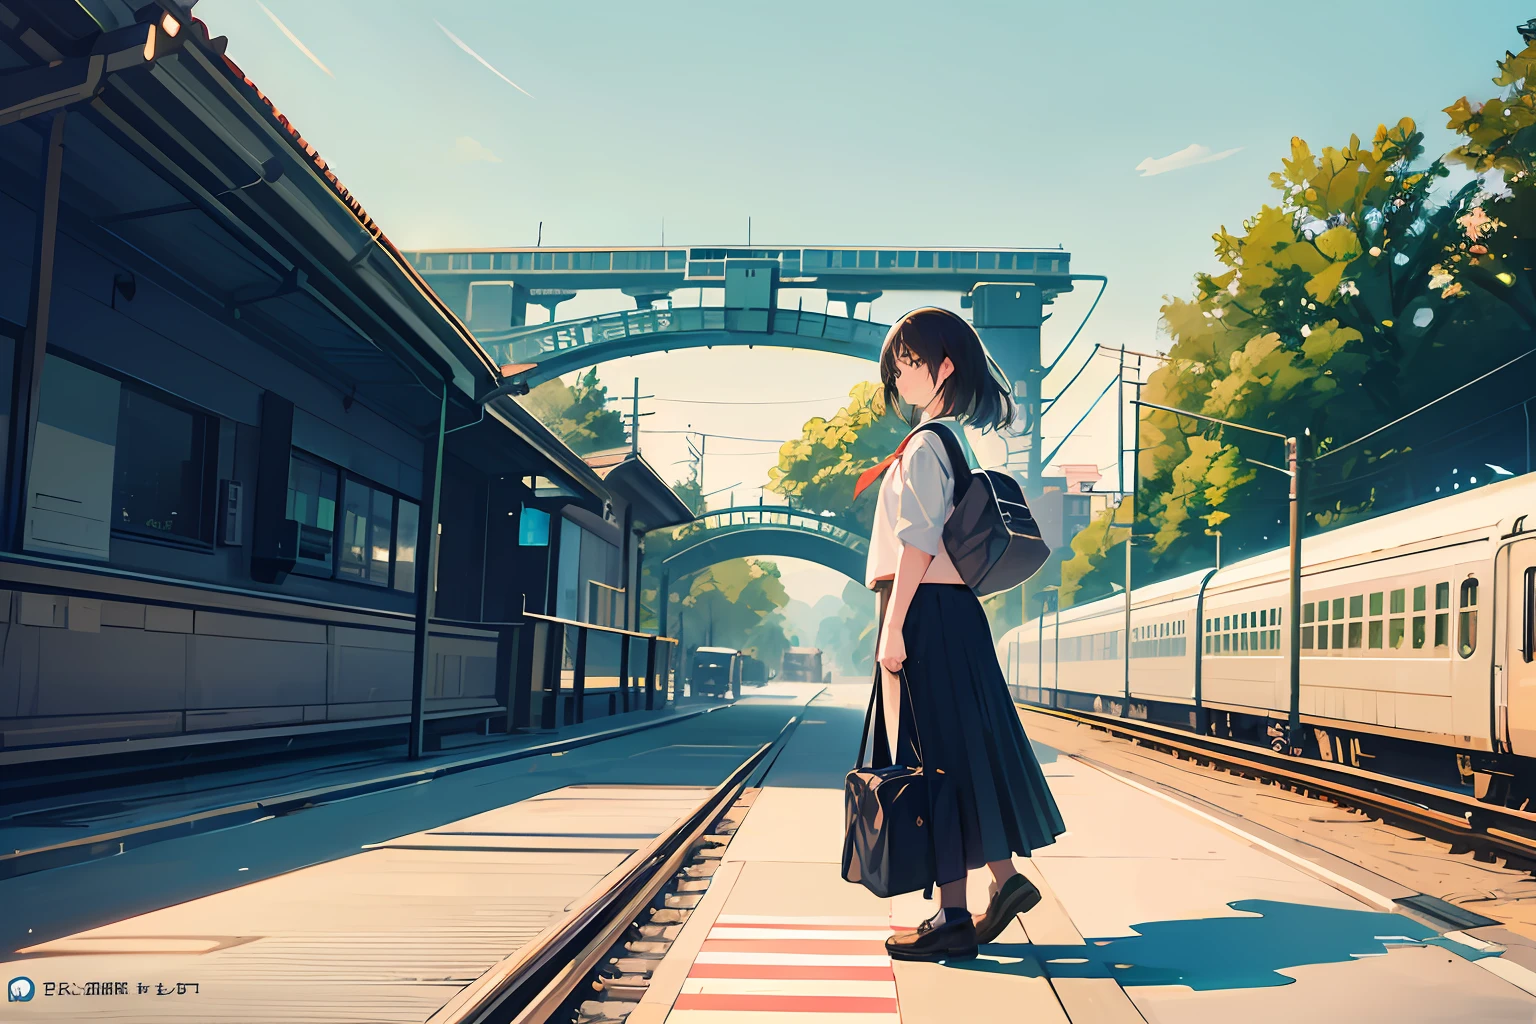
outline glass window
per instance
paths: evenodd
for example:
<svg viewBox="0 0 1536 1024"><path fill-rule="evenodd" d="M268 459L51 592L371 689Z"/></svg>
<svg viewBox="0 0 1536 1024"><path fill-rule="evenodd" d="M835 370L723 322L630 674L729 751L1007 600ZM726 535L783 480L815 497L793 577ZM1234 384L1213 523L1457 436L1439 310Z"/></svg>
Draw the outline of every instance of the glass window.
<svg viewBox="0 0 1536 1024"><path fill-rule="evenodd" d="M1248 613L1241 613L1241 622L1239 628L1246 629L1248 626Z"/></svg>
<svg viewBox="0 0 1536 1024"><path fill-rule="evenodd" d="M1383 592L1376 592L1369 595L1369 614L1375 616L1383 614Z"/></svg>
<svg viewBox="0 0 1536 1024"><path fill-rule="evenodd" d="M869 269L875 267L877 254L876 250L860 250L858 253L858 267L862 269Z"/></svg>
<svg viewBox="0 0 1536 1024"><path fill-rule="evenodd" d="M978 254L978 269L989 270L997 269L997 254L990 252L982 252Z"/></svg>
<svg viewBox="0 0 1536 1024"><path fill-rule="evenodd" d="M393 528L393 496L349 477L343 487L341 543L337 569L338 576L388 587Z"/></svg>
<svg viewBox="0 0 1536 1024"><path fill-rule="evenodd" d="M1362 647L1363 629L1363 623L1359 622L1349 622L1348 646L1353 649Z"/></svg>
<svg viewBox="0 0 1536 1024"><path fill-rule="evenodd" d="M519 522L519 546L547 546L549 542L549 513L540 509L524 506L521 511Z"/></svg>
<svg viewBox="0 0 1536 1024"><path fill-rule="evenodd" d="M1436 584L1435 599L1435 606L1437 610L1450 608L1450 585L1447 581Z"/></svg>
<svg viewBox="0 0 1536 1024"><path fill-rule="evenodd" d="M1332 618L1336 620L1344 618L1344 609L1345 599L1341 597L1333 599L1332 604Z"/></svg>
<svg viewBox="0 0 1536 1024"><path fill-rule="evenodd" d="M1280 630L1271 630L1271 650L1278 650L1280 646Z"/></svg>
<svg viewBox="0 0 1536 1024"><path fill-rule="evenodd" d="M1469 578L1461 583L1459 605L1460 609L1458 626L1459 644L1458 649L1461 657L1468 658L1475 652L1477 641L1477 617L1478 583L1475 578Z"/></svg>
<svg viewBox="0 0 1536 1024"><path fill-rule="evenodd" d="M393 588L408 593L415 593L416 550L419 526L419 508L417 504L403 498L398 501L395 529L395 547Z"/></svg>
<svg viewBox="0 0 1536 1024"><path fill-rule="evenodd" d="M1356 618L1360 617L1364 614L1363 609L1364 608L1363 597L1359 595L1349 597L1349 610L1351 618Z"/></svg>
<svg viewBox="0 0 1536 1024"><path fill-rule="evenodd" d="M1331 645L1333 649L1342 649L1344 646L1344 624L1333 624L1331 628L1332 632L1331 637L1332 641Z"/></svg>
<svg viewBox="0 0 1536 1024"><path fill-rule="evenodd" d="M554 269L561 270L569 269L570 254L565 252L559 252L554 254Z"/></svg>
<svg viewBox="0 0 1536 1024"><path fill-rule="evenodd" d="M1522 657L1525 662L1531 662L1536 653L1533 649L1536 645L1536 567L1527 567L1524 574L1522 630Z"/></svg>
<svg viewBox="0 0 1536 1024"><path fill-rule="evenodd" d="M1314 622L1314 606L1310 603L1305 603L1302 607L1302 622L1305 624Z"/></svg>
<svg viewBox="0 0 1536 1024"><path fill-rule="evenodd" d="M954 265L953 258L953 254L949 252L939 252L936 254L937 260L937 269L952 269Z"/></svg>
<svg viewBox="0 0 1536 1024"><path fill-rule="evenodd" d="M470 269L477 270L487 270L491 269L491 254L487 253L472 253L470 256Z"/></svg>
<svg viewBox="0 0 1536 1024"><path fill-rule="evenodd" d="M1390 604L1390 610L1391 614L1402 614L1405 610L1405 605L1406 591L1402 589L1391 591Z"/></svg>
<svg viewBox="0 0 1536 1024"><path fill-rule="evenodd" d="M1423 586L1414 588L1413 595L1413 611L1424 611L1426 607L1426 592L1427 588Z"/></svg>
<svg viewBox="0 0 1536 1024"><path fill-rule="evenodd" d="M1422 615L1412 617L1412 645L1414 649L1421 649L1425 646L1426 638L1426 617Z"/></svg>
<svg viewBox="0 0 1536 1024"><path fill-rule="evenodd" d="M1317 617L1319 621L1327 621L1329 617L1329 613L1330 603L1326 600L1322 600L1317 603Z"/></svg>
<svg viewBox="0 0 1536 1024"><path fill-rule="evenodd" d="M213 417L167 404L126 382L120 386L116 444L113 471L113 529L129 533L203 542L210 540L208 518L217 430Z"/></svg>
<svg viewBox="0 0 1536 1024"><path fill-rule="evenodd" d="M291 457L286 512L287 518L298 522L300 535L295 571L331 576L337 499L338 473L336 468L294 451Z"/></svg>
<svg viewBox="0 0 1536 1024"><path fill-rule="evenodd" d="M1223 622L1222 629L1227 630L1231 628L1231 616L1223 616L1222 619Z"/></svg>
<svg viewBox="0 0 1536 1024"><path fill-rule="evenodd" d="M1245 632L1237 634L1240 642L1240 650L1245 651L1249 650L1249 634Z"/></svg>
<svg viewBox="0 0 1536 1024"><path fill-rule="evenodd" d="M977 263L977 255L975 251L969 252L957 252L954 254L955 260L955 268L961 270L972 270L976 269Z"/></svg>
<svg viewBox="0 0 1536 1024"><path fill-rule="evenodd" d="M1268 614L1268 610L1266 609L1260 611L1258 625L1261 626L1267 626L1268 624L1267 618Z"/></svg>
<svg viewBox="0 0 1536 1024"><path fill-rule="evenodd" d="M1316 630L1317 649L1324 650L1329 649L1329 627L1325 625L1319 625Z"/></svg>
<svg viewBox="0 0 1536 1024"><path fill-rule="evenodd" d="M1223 653L1231 651L1232 647L1232 640L1233 634L1229 633L1221 633L1222 647Z"/></svg>
<svg viewBox="0 0 1536 1024"><path fill-rule="evenodd" d="M917 267L922 268L932 268L934 264L934 254L931 252L917 252Z"/></svg>
<svg viewBox="0 0 1536 1024"><path fill-rule="evenodd" d="M1383 647L1383 622L1379 619L1369 621L1368 636L1368 647L1374 649L1379 649ZM1401 620L1392 620L1398 622Z"/></svg>
<svg viewBox="0 0 1536 1024"><path fill-rule="evenodd" d="M1405 618L1394 618L1389 620L1388 645L1391 649L1400 649L1405 635Z"/></svg>
<svg viewBox="0 0 1536 1024"><path fill-rule="evenodd" d="M1301 630L1301 649L1306 650L1313 649L1313 631L1311 627L1304 626Z"/></svg>

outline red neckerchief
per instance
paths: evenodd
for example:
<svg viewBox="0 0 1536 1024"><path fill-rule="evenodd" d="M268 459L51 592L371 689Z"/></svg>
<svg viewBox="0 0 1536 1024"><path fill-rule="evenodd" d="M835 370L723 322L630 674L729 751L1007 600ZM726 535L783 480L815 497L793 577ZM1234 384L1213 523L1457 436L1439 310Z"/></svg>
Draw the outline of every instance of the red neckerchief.
<svg viewBox="0 0 1536 1024"><path fill-rule="evenodd" d="M860 474L855 483L853 498L856 500L863 491L878 479L881 475L902 453L904 449L918 431L914 428L897 447L894 452L869 469Z"/></svg>

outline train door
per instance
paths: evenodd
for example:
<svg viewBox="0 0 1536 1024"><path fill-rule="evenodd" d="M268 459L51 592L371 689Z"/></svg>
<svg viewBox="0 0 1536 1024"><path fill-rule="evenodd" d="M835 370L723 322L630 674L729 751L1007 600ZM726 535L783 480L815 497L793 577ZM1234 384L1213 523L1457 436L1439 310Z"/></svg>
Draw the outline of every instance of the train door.
<svg viewBox="0 0 1536 1024"><path fill-rule="evenodd" d="M1494 663L1494 685L1495 731L1509 749L1521 755L1536 755L1536 538L1516 542L1505 548L1498 576L1501 582L1500 604ZM1476 595L1452 594L1458 619L1458 643L1467 617L1468 600L1475 616Z"/></svg>

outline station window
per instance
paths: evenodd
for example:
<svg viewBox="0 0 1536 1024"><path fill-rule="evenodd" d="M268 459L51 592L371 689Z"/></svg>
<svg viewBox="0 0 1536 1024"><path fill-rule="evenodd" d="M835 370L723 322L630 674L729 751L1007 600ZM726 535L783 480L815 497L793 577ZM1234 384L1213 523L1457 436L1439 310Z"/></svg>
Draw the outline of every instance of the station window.
<svg viewBox="0 0 1536 1024"><path fill-rule="evenodd" d="M299 548L294 573L341 579L414 593L415 552L419 517L418 506L300 450L291 453L286 515L300 524Z"/></svg>
<svg viewBox="0 0 1536 1024"><path fill-rule="evenodd" d="M286 503L286 518L299 523L299 540L295 573L328 577L332 575L334 539L339 473L335 467L296 451L291 455Z"/></svg>
<svg viewBox="0 0 1536 1024"><path fill-rule="evenodd" d="M393 588L402 592L415 593L416 550L419 526L419 505L407 499L399 498L397 504L395 527L395 543L393 577Z"/></svg>
<svg viewBox="0 0 1536 1024"><path fill-rule="evenodd" d="M1459 653L1462 658L1468 658L1475 652L1477 641L1477 621L1478 581L1474 576L1463 581L1460 590L1458 635L1459 639Z"/></svg>
<svg viewBox="0 0 1536 1024"><path fill-rule="evenodd" d="M338 576L381 586L389 586L393 541L394 497L353 478L347 478L343 491L341 536L337 572Z"/></svg>
<svg viewBox="0 0 1536 1024"><path fill-rule="evenodd" d="M127 533L197 542L211 542L210 496L217 469L217 421L211 416L151 395L146 387L127 381L121 383L117 415L117 435L113 474L113 530Z"/></svg>

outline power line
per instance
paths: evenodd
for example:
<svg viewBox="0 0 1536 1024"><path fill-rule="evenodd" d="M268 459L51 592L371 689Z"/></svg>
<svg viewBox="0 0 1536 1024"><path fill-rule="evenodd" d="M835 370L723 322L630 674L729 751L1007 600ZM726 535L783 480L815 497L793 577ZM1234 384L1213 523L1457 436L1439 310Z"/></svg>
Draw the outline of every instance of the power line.
<svg viewBox="0 0 1536 1024"><path fill-rule="evenodd" d="M660 434L678 434L761 443L768 443L781 445L788 442L784 439L755 438L716 434L703 431L691 430L654 430L647 433Z"/></svg>
<svg viewBox="0 0 1536 1024"><path fill-rule="evenodd" d="M774 406L812 404L820 404L847 399L849 396L843 395L826 398L799 400L758 401L698 400L662 398L656 398L655 401L676 404L719 405L740 406Z"/></svg>

